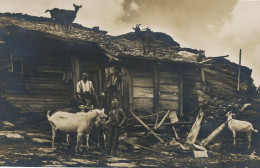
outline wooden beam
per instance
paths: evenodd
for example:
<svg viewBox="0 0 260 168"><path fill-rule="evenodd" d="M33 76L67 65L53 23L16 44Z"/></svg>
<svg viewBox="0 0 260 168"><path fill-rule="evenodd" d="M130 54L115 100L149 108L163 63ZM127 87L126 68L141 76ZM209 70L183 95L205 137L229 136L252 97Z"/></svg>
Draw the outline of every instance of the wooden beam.
<svg viewBox="0 0 260 168"><path fill-rule="evenodd" d="M172 128L174 132L176 139L180 139L177 133L177 131L176 131L174 126L172 124Z"/></svg>
<svg viewBox="0 0 260 168"><path fill-rule="evenodd" d="M135 112L130 111L130 112L136 120L140 122L147 130L157 138L160 142L165 143L164 140L163 140L150 128L137 116L133 113Z"/></svg>
<svg viewBox="0 0 260 168"><path fill-rule="evenodd" d="M206 138L201 141L200 145L205 146L209 144L225 127L227 122L226 122L222 124L216 129Z"/></svg>
<svg viewBox="0 0 260 168"><path fill-rule="evenodd" d="M195 121L187 137L186 142L188 144L194 144L196 141L201 125L200 126L204 113L201 109L200 109Z"/></svg>
<svg viewBox="0 0 260 168"><path fill-rule="evenodd" d="M154 113L158 113L159 109L159 75L157 65L155 62L153 66L154 74ZM159 118L159 114L157 114L156 121L154 127L155 128L157 127Z"/></svg>
<svg viewBox="0 0 260 168"><path fill-rule="evenodd" d="M184 116L183 109L183 78L182 73L180 73L180 77L179 90L179 101L180 99L179 104L179 113L180 117L183 117Z"/></svg>
<svg viewBox="0 0 260 168"><path fill-rule="evenodd" d="M241 54L242 52L240 48L239 57L239 67L238 74L238 78L237 91L241 90L240 89L240 73L241 69L240 71L241 67Z"/></svg>
<svg viewBox="0 0 260 168"><path fill-rule="evenodd" d="M132 112L133 112L134 108L133 110L133 67L132 63L129 67L129 111Z"/></svg>
<svg viewBox="0 0 260 168"><path fill-rule="evenodd" d="M205 74L204 67L201 67L201 72L202 82L205 83Z"/></svg>
<svg viewBox="0 0 260 168"><path fill-rule="evenodd" d="M224 58L229 57L229 55L225 55L223 56L212 56L206 57L206 59L210 59L219 58Z"/></svg>
<svg viewBox="0 0 260 168"><path fill-rule="evenodd" d="M99 94L101 94L102 90L102 70L100 69L98 70L99 82Z"/></svg>
<svg viewBox="0 0 260 168"><path fill-rule="evenodd" d="M170 112L170 110L168 110L166 114L164 116L160 123L154 127L154 130L158 129L163 123L168 116Z"/></svg>

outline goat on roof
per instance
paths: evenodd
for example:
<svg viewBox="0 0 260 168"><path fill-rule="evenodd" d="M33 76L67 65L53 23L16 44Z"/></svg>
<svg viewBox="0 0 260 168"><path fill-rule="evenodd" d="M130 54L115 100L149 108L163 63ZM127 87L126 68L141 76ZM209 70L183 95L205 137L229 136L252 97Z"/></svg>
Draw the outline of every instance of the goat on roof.
<svg viewBox="0 0 260 168"><path fill-rule="evenodd" d="M143 54L146 55L144 54L148 54L150 53L151 45L152 43L153 45L153 53L155 54L154 40L154 35L150 28L146 28L145 32L140 30L140 25L142 24L137 24L135 28L133 28L135 31L135 35L141 40L143 47ZM146 53L146 47L148 47L148 51Z"/></svg>

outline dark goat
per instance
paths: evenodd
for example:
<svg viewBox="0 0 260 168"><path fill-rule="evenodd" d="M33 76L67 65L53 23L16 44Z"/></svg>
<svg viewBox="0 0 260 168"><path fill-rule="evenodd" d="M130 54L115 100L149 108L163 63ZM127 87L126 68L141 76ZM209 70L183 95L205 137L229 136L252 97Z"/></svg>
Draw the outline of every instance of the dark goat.
<svg viewBox="0 0 260 168"><path fill-rule="evenodd" d="M153 44L153 53L155 53L154 40L154 36L152 31L150 31L152 30L148 28L147 27L145 31L141 31L139 26L142 24L137 24L135 28L133 28L135 31L135 35L139 38L140 38L141 41L143 46L143 54L144 54L148 54L149 53L151 48L151 44ZM146 52L146 47L148 47L148 49L147 53Z"/></svg>
<svg viewBox="0 0 260 168"><path fill-rule="evenodd" d="M46 10L46 12L50 12L51 16L51 22L53 22L55 29L55 24L57 23L61 25L61 27L66 29L67 33L71 27L72 22L75 20L78 11L82 6L83 5L78 6L74 4L73 5L75 9L74 11L72 10L67 10L55 8L51 10Z"/></svg>
<svg viewBox="0 0 260 168"><path fill-rule="evenodd" d="M53 10L46 10L45 13L50 12L51 17L50 24L50 25L53 24L55 30L56 30L56 26L55 28L57 22L56 18L58 18L61 12L61 9L55 8L51 9Z"/></svg>

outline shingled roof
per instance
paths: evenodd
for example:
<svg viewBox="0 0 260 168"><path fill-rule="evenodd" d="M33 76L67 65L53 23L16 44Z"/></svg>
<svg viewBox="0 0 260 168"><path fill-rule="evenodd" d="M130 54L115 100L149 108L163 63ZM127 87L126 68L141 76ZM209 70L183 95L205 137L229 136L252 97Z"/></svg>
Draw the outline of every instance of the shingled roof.
<svg viewBox="0 0 260 168"><path fill-rule="evenodd" d="M151 59L161 61L179 62L194 63L196 64L199 56L199 51L194 49L181 48L179 44L173 40L170 36L163 33L155 32L155 45L156 53L151 52L150 54L143 55L142 45L140 41L135 36L133 32L118 36L105 35L104 33L100 33L89 28L87 28L77 24L73 24L71 31L68 35L60 30L56 30L51 26L49 26L49 19L47 18L18 14L10 14L0 14L0 30L8 26L16 26L26 30L30 30L42 32L47 33L62 39L70 39L96 43L100 48L104 50L105 54L112 57L117 58L123 57L132 58Z"/></svg>

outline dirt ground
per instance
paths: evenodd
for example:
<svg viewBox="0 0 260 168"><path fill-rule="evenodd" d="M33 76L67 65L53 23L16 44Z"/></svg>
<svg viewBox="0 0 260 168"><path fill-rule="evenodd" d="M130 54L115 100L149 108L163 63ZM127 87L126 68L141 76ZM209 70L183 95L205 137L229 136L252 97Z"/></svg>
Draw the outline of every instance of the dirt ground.
<svg viewBox="0 0 260 168"><path fill-rule="evenodd" d="M15 117L11 120L5 120L14 124L14 126L7 126L3 124L0 133L0 166L25 166L64 167L77 167L81 166L88 167L224 167L230 168L235 167L239 167L243 168L248 167L260 167L260 157L257 157L258 152L255 157L250 156L251 150L247 152L245 147L236 146L241 149L245 149L244 152L235 152L240 150L234 150L228 153L224 151L221 151L217 153L208 152L209 158L194 158L193 152L178 153L179 155L175 156L170 153L165 154L157 153L141 149L134 149L120 140L119 153L119 157L114 157L106 155L106 151L104 147L97 147L94 142L95 140L95 136L94 131L90 136L93 142L90 142L90 149L83 148L82 152L75 153L74 149L75 145L75 136L72 135L72 143L70 144L65 143L65 134L59 133L57 139L57 147L54 151L51 147L51 130L49 124L44 116L38 116L38 114L30 115L31 116L19 114L21 115Z"/></svg>

